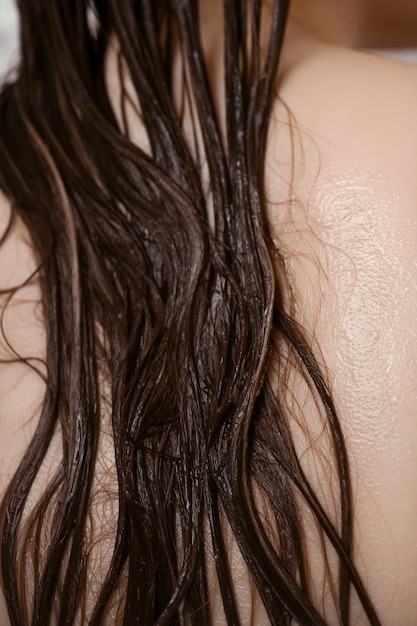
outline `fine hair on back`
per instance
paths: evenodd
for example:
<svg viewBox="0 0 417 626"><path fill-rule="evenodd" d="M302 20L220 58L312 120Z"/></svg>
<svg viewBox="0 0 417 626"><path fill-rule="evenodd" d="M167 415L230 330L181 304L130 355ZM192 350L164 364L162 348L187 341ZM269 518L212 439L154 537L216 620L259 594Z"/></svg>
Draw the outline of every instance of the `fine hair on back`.
<svg viewBox="0 0 417 626"><path fill-rule="evenodd" d="M208 63L198 0L18 0L21 24L21 59L15 77L4 85L0 98L0 186L11 203L10 223L0 242L5 242L18 218L29 232L38 268L28 279L41 287L42 321L46 331L45 364L23 359L45 379L45 393L42 405L35 433L2 501L2 582L12 625L118 624L123 625L212 624L214 595L228 624L240 624L239 595L228 548L234 541L272 625L327 623L312 590L313 568L306 549L304 511L309 510L327 550L337 557L334 602L340 624L348 625L352 594L356 595L371 625L380 623L353 561L352 501L347 452L328 382L306 335L293 320L286 295L285 264L276 238L272 239L266 218L265 157L271 108L277 96L277 76L289 0L218 0L223 16L217 34L223 45L224 99L219 105ZM320 411L332 450L327 450L336 486L337 516L331 515L305 472L295 442L288 403L289 369L301 377ZM105 76L108 49L115 50L121 89L115 107ZM133 115L143 130L143 141L133 141L130 125ZM44 469L58 440L59 456L45 475ZM7 304L20 287L3 294Z"/></svg>

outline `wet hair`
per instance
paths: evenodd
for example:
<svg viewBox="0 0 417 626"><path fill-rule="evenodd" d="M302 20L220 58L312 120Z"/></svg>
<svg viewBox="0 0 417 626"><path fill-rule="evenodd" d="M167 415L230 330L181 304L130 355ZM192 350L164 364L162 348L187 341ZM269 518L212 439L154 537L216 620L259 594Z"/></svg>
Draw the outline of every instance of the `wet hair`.
<svg viewBox="0 0 417 626"><path fill-rule="evenodd" d="M236 543L272 625L326 623L310 585L314 572L306 547L303 511L310 510L327 545L337 557L335 602L339 623L348 625L352 588L372 625L380 622L353 563L352 508L347 452L329 387L310 346L286 307L285 274L279 247L267 227L264 176L267 135L289 0L272 1L268 39L260 39L266 11L260 0L224 0L219 36L224 38L225 99L219 110L211 83L195 0L19 0L22 57L16 79L4 86L0 100L0 186L11 202L11 225L17 215L28 229L39 267L30 279L40 281L43 320L46 331L45 396L36 430L2 503L2 581L12 626L31 624L118 623L125 625L208 624L213 620L213 592L208 581L211 563L227 624L239 624L239 595L228 551L231 536ZM333 473L337 478L337 516L333 519L305 472L296 446L287 396L289 365L303 380L321 412L334 453ZM105 58L112 41L117 50L121 81L120 116L116 113L106 81ZM143 146L130 138L128 106L146 130ZM40 477L56 437L60 443L59 458L47 480ZM124 87L126 74L134 87L134 98ZM41 479L41 495L32 500Z"/></svg>

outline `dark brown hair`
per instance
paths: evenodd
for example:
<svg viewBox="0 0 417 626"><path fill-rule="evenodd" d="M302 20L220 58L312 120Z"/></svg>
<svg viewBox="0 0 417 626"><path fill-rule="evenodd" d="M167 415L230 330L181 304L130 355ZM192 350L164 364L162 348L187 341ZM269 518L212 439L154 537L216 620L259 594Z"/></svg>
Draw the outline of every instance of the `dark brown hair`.
<svg viewBox="0 0 417 626"><path fill-rule="evenodd" d="M307 504L340 562L336 602L340 623L349 624L350 591L353 587L372 625L379 623L352 561L352 511L347 453L331 395L311 350L285 307L284 288L273 270L281 255L271 240L265 215L264 166L269 114L273 100L289 0L272 2L270 34L263 55L260 38L263 8L261 0L224 0L225 131L214 101L200 32L198 0L20 0L22 58L17 79L4 87L0 101L0 185L29 232L38 261L46 336L46 392L37 429L3 502L2 579L12 624L100 624L107 618L121 624L211 624L213 595L208 590L207 565L214 562L227 623L239 624L239 599L228 556L226 534L231 531L273 625L326 623L310 592L312 574L304 546L302 503ZM304 472L295 447L285 392L288 380L279 364L290 363L307 382L311 395L320 405L332 443L339 488L337 519L332 521ZM137 107L150 147L136 146L129 137L126 107L130 96L122 89L122 121L117 121L105 81L105 55L112 37L119 47L119 64L128 72L138 99ZM62 456L36 503L27 500L55 436L62 442ZM174 49L182 59L181 107L175 99ZM94 549L102 542L108 547L100 561L101 575L92 583ZM101 470L100 444L104 436L111 442L109 470ZM100 503L111 508L108 528L96 523ZM267 374L272 358L278 363L274 392ZM184 106L191 112L192 136L184 130ZM267 503L268 515L263 515L258 504L260 493Z"/></svg>

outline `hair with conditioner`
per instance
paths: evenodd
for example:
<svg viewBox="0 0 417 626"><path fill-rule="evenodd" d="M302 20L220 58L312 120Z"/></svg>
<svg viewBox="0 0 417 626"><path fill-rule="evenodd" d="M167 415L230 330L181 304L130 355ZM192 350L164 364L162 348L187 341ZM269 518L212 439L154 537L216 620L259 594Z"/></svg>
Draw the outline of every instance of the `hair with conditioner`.
<svg viewBox="0 0 417 626"><path fill-rule="evenodd" d="M265 8L261 0L224 0L224 66L225 98L219 111L212 88L201 34L198 0L19 0L22 57L17 78L4 86L0 100L0 186L12 205L9 233L17 216L28 229L39 267L33 277L41 286L43 323L46 330L45 395L36 430L2 503L2 580L12 626L43 624L210 624L213 619L207 567L213 562L226 623L239 624L239 599L227 547L231 532L272 625L326 623L311 591L311 571L305 548L301 501L309 507L339 563L335 602L341 624L348 624L351 589L355 591L371 624L379 623L352 559L352 508L347 453L331 394L307 341L284 305L284 286L273 267L281 257L270 236L265 211L264 166L269 116L273 100L289 0L272 1L268 41L260 40ZM333 447L339 494L338 520L332 520L305 474L292 438L291 415L284 400L287 379L284 375L272 384L267 372L273 357L277 363L290 361L321 406ZM105 80L105 61L110 41L116 42L121 81L120 118L116 115ZM60 458L35 501L30 497L55 438L60 439ZM146 146L131 141L126 108L134 108L145 131ZM109 468L103 472L102 441L110 442ZM127 72L138 102L122 86ZM108 504L110 524L95 520ZM267 504L268 518L259 512L260 495Z"/></svg>

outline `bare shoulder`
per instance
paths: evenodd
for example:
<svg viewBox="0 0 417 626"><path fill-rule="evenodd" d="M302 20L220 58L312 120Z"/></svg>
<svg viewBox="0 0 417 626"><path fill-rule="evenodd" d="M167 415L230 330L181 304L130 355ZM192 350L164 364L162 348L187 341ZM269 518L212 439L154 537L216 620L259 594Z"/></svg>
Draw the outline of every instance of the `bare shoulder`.
<svg viewBox="0 0 417 626"><path fill-rule="evenodd" d="M13 212L8 198L0 191L0 390L0 501L29 444L35 428L43 399L45 384L39 374L45 369L43 365L45 336L40 307L40 290L36 275L37 262L29 234L21 221ZM0 587L0 623L6 625L10 623L3 593Z"/></svg>
<svg viewBox="0 0 417 626"><path fill-rule="evenodd" d="M300 128L304 130L318 143L323 161L327 155L333 160L336 147L357 162L367 163L378 168L389 170L391 175L397 177L394 182L410 186L415 179L414 165L417 149L417 66L380 57L361 51L342 48L321 42L290 26L284 52L280 85L280 96L289 106ZM417 181L413 190L417 193Z"/></svg>
<svg viewBox="0 0 417 626"><path fill-rule="evenodd" d="M18 216L13 213L9 200L0 193L0 403L0 498L3 494L4 489L18 464L33 432L35 421L31 418L38 415L44 391L44 383L40 374L45 372L43 361L45 354L45 336L42 318L40 286L37 277L37 261L29 233Z"/></svg>
<svg viewBox="0 0 417 626"><path fill-rule="evenodd" d="M417 570L417 549L413 530L417 509L417 491L414 478L417 471L417 364L417 328L414 322L417 299L417 68L363 53L297 40L289 40L281 78L280 98L274 108L267 159L266 184L272 233L284 254L297 304L295 314L315 346L319 346L323 365L329 376L341 419L351 459L355 507L356 561L384 624L415 624L417 617L417 604L408 572Z"/></svg>

